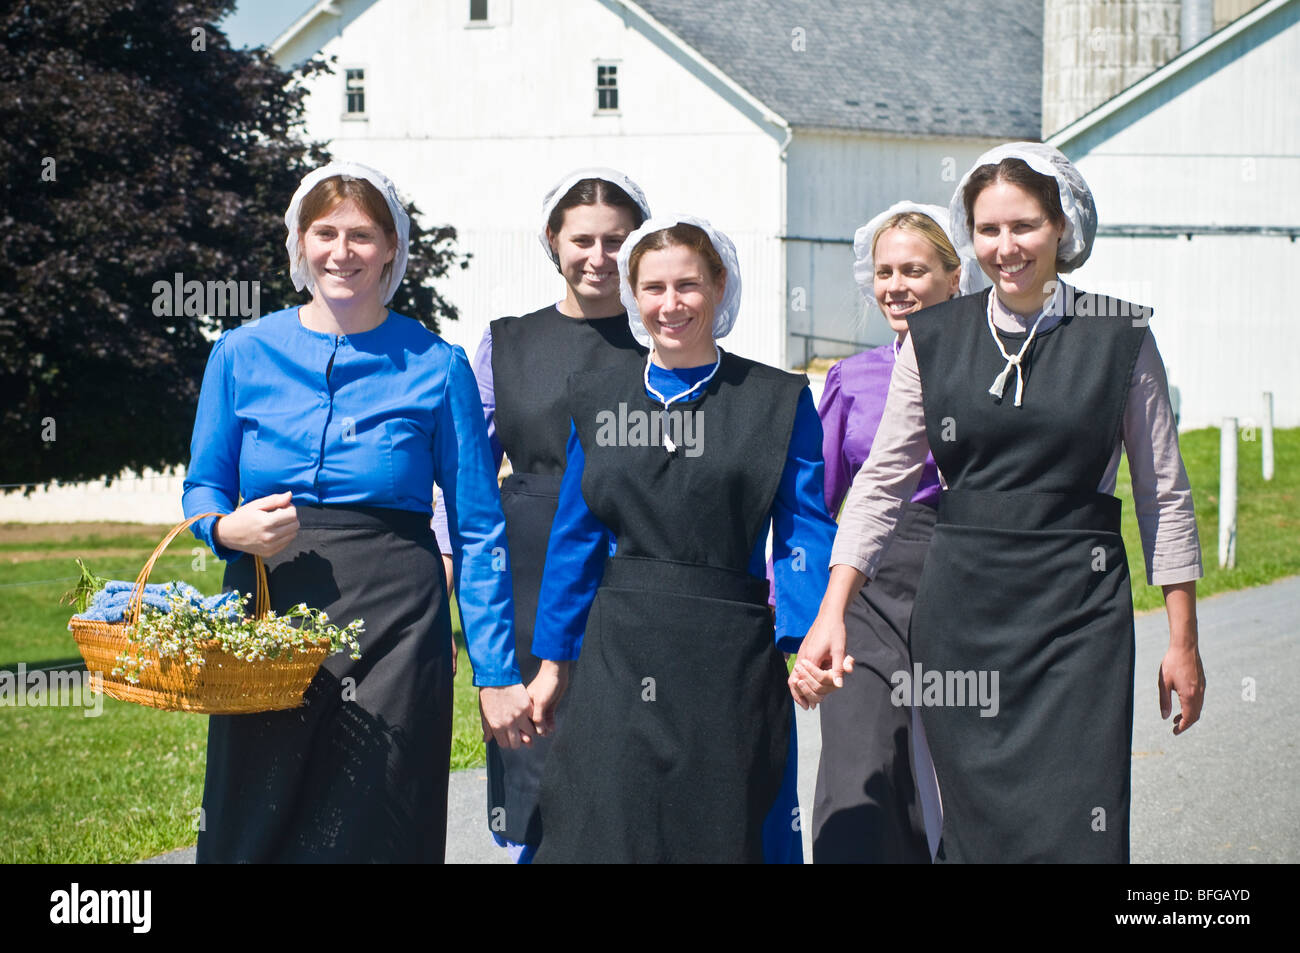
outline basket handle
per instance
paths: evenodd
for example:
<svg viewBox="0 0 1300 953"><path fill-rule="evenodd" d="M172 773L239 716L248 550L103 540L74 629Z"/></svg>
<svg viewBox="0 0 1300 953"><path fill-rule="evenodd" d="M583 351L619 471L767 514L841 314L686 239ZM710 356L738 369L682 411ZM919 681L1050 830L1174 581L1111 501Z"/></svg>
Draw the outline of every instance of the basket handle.
<svg viewBox="0 0 1300 953"><path fill-rule="evenodd" d="M144 589L151 571L165 548L180 534L199 520L212 516L220 517L228 514L210 512L191 517L173 527L159 543L137 577L128 605L129 624L133 629L138 623L143 601ZM254 555L256 584L254 618L263 619L269 610L269 593L266 568L262 556Z"/></svg>

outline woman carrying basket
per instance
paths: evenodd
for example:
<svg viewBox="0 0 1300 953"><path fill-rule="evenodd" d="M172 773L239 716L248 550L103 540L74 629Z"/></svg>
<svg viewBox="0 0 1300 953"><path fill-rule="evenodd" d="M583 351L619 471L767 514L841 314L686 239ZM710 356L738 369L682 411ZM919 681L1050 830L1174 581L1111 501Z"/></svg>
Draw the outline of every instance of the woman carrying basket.
<svg viewBox="0 0 1300 953"><path fill-rule="evenodd" d="M444 854L452 692L450 617L442 564L429 523L434 482L444 490L458 578L458 600L485 720L500 744L511 747L532 741L527 699L514 660L509 571L500 571L505 535L494 471L473 376L464 352L386 306L405 273L409 221L390 180L366 165L333 163L304 177L286 213L290 267L295 286L311 290L311 303L275 313L220 337L209 358L196 416L184 501L186 515L212 511L230 514L196 523L195 533L227 562L226 587L253 590L253 553L266 559L272 609L281 610L301 602L326 611L339 624L365 619L359 662L340 655L327 660L305 694L303 707L285 712L211 717L198 851L199 862L441 862Z"/></svg>

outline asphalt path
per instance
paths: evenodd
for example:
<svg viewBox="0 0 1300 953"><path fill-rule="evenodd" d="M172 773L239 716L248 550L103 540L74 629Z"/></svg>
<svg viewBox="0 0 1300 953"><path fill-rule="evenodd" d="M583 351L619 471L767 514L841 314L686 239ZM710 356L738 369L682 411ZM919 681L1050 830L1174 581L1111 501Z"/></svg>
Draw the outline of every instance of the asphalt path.
<svg viewBox="0 0 1300 953"><path fill-rule="evenodd" d="M1172 720L1160 720L1155 678L1169 639L1164 612L1145 613L1137 618L1132 778L1132 862L1137 863L1300 863L1300 827L1293 818L1300 804L1300 764L1296 743L1300 732L1300 707L1291 702L1288 686L1300 685L1300 576L1262 587L1212 597L1197 604L1201 651L1206 673L1207 695L1201 721L1182 736L1172 735ZM509 863L504 851L495 846L486 827L486 774L481 768L453 773L450 777L447 858L448 863ZM810 809L820 746L818 714L795 710L799 744L799 797L806 815ZM146 863L193 863L195 850L188 848L154 858ZM812 860L808 825L803 830L806 861Z"/></svg>

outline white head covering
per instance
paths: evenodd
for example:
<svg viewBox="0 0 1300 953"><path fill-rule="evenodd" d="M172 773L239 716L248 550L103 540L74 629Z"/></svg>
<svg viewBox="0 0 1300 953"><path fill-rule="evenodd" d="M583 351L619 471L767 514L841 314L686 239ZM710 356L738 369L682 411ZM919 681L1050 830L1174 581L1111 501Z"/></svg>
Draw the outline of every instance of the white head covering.
<svg viewBox="0 0 1300 953"><path fill-rule="evenodd" d="M637 205L641 211L643 219L650 218L651 213L645 196L639 186L624 174L614 169L601 167L589 167L576 170L568 174L547 192L543 200L542 213L543 226L539 238L549 258L558 266L558 257L552 248L546 232L547 223L555 207L574 185L585 179L598 179L620 187Z"/></svg>
<svg viewBox="0 0 1300 953"><path fill-rule="evenodd" d="M726 336L733 327L738 315L741 293L741 279L735 247L726 235L718 231L706 220L685 214L677 214L649 219L626 239L620 249L617 259L620 283L620 298L628 313L629 326L637 340L648 349L653 346L652 339L643 322L629 279L629 261L632 252L640 241L650 234L683 223L695 226L705 232L722 261L727 273L723 295L714 312L712 335L715 340Z"/></svg>
<svg viewBox="0 0 1300 953"><path fill-rule="evenodd" d="M1059 270L1066 273L1080 267L1090 256L1097 228L1097 214L1092 194L1077 168L1057 149L1044 143L1016 142L997 146L980 157L961 179L950 203L949 209L954 228L955 247L961 257L973 256L973 244L970 230L967 226L968 214L963 198L963 191L972 174L983 165L996 165L1008 157L1023 160L1033 170L1056 180L1061 205L1066 221L1058 252Z"/></svg>
<svg viewBox="0 0 1300 953"><path fill-rule="evenodd" d="M285 216L287 231L286 245L290 263L290 275L297 290L305 289L314 294L315 288L306 262L300 253L298 219L302 202L311 189L325 179L336 176L366 180L376 188L385 199L397 232L397 245L388 281L380 288L381 304L387 305L404 277L408 259L409 231L409 217L398 198L394 184L381 173L365 165L349 161L335 161L311 172L303 179L293 196Z"/></svg>
<svg viewBox="0 0 1300 953"><path fill-rule="evenodd" d="M874 291L874 269L873 246L876 235L884 223L896 215L908 212L916 212L931 218L945 233L957 250L957 244L950 226L948 210L940 206L921 204L905 200L896 203L876 216L856 231L854 238L854 277L869 307L879 308ZM987 283L986 278L972 255L968 257L959 255L961 268L959 283L959 294L967 294L981 290Z"/></svg>

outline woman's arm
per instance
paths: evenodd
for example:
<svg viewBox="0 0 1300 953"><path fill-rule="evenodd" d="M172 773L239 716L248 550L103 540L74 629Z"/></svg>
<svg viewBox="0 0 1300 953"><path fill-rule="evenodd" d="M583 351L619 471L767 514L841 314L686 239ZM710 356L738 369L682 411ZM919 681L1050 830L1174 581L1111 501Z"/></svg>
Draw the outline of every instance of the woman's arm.
<svg viewBox="0 0 1300 953"><path fill-rule="evenodd" d="M491 328L489 324L481 340L472 365L477 385L489 442L497 472L499 472L504 454L503 449L497 437L494 418L495 412L494 380L492 370L492 343ZM440 492L435 494L435 501L432 527L441 551L446 559L449 592L453 584L454 578L449 558L452 552L446 514Z"/></svg>
<svg viewBox="0 0 1300 953"><path fill-rule="evenodd" d="M228 515L200 520L192 530L220 559L231 563L246 552L265 557L276 555L294 539L299 525L289 493L272 494L235 507L239 494L239 467L243 427L235 411L234 376L230 364L232 356L226 333L214 344L205 371L192 434L191 459L184 485L182 505L186 517L209 511Z"/></svg>
<svg viewBox="0 0 1300 953"><path fill-rule="evenodd" d="M1157 676L1161 718L1168 718L1172 710L1171 693L1178 693L1181 711L1174 719L1174 734L1180 734L1197 721L1204 701L1205 677L1199 651L1195 599L1196 582L1203 574L1199 539L1191 491L1180 452L1164 366L1149 328L1136 361L1122 425L1122 437L1128 458L1134 501L1149 584L1162 585L1170 632L1170 644Z"/></svg>
<svg viewBox="0 0 1300 953"><path fill-rule="evenodd" d="M457 600L485 725L500 745L513 748L530 742L534 729L528 715L531 706L515 665L512 586L504 521L475 380L463 350L453 346L442 398L435 410L433 457L435 482L443 489L457 585Z"/></svg>
<svg viewBox="0 0 1300 953"><path fill-rule="evenodd" d="M603 576L605 563L613 548L613 535L587 506L581 487L586 455L572 423L566 450L567 464L561 483L556 515L552 525L539 596L532 651L542 662L538 675L528 687L533 701L533 719L543 734L554 727L553 712L566 688L570 663L578 657L590 609Z"/></svg>
<svg viewBox="0 0 1300 953"><path fill-rule="evenodd" d="M789 685L796 702L805 708L817 705L827 693L842 686L842 673L852 669L844 658L846 636L843 619L852 598L875 572L906 505L916 491L930 450L926 430L920 378L911 334L903 341L892 374L882 418L868 457L854 479L842 509L832 551L829 581L815 622L804 639Z"/></svg>

